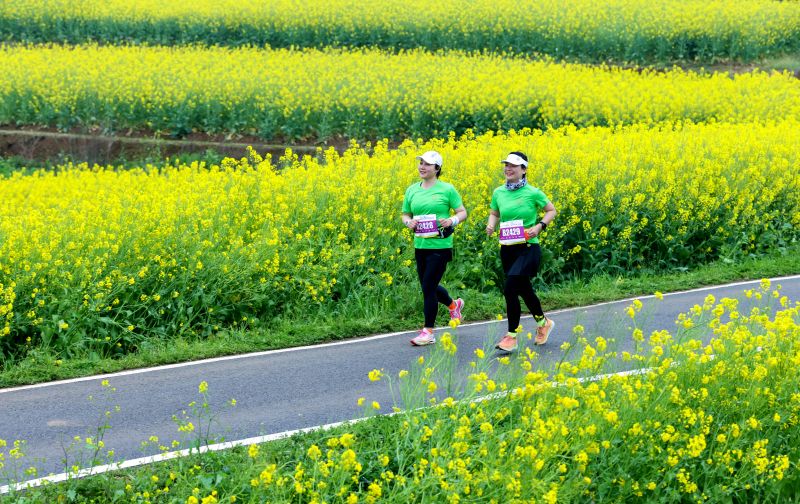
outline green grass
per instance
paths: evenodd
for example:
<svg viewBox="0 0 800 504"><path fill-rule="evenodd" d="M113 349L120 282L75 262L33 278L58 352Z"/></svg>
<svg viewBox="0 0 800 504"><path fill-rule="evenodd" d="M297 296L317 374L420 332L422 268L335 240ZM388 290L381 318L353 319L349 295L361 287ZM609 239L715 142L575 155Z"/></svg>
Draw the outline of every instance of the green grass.
<svg viewBox="0 0 800 504"><path fill-rule="evenodd" d="M776 58L768 60L762 63L761 68L766 69L780 71L787 70L794 73L800 72L800 52L795 52Z"/></svg>
<svg viewBox="0 0 800 504"><path fill-rule="evenodd" d="M358 319L350 317L345 311L309 319L302 319L292 316L275 320L267 326L256 329L228 329L202 340L180 338L143 344L137 353L117 359L99 359L79 358L61 361L58 356L36 348L29 349L27 356L19 361L3 363L0 373L0 388L125 370L251 352L315 344L364 336L376 333L416 329L420 326L421 302L416 285L397 285L392 299L376 300L362 312L372 314ZM800 273L800 245L765 257L748 259L737 263L719 262L707 265L688 272L662 273L644 273L634 277L597 276L589 281L576 280L550 286L542 285L536 286L546 310L574 307L660 292L677 291L741 280L752 280ZM499 288L495 293L452 290L455 294L470 300L465 322L490 319L504 312L504 302ZM456 279L445 277L444 285L453 285Z"/></svg>
<svg viewBox="0 0 800 504"><path fill-rule="evenodd" d="M723 61L710 64L706 62L682 62L678 64L669 64L655 65L654 67L660 70L667 71L676 66L687 71L691 71L703 74L715 72L726 73L733 75L747 73L759 70L781 72L787 71L796 74L800 71L800 52L795 51L777 56L759 59L751 62L735 61ZM635 65L630 68L637 68Z"/></svg>

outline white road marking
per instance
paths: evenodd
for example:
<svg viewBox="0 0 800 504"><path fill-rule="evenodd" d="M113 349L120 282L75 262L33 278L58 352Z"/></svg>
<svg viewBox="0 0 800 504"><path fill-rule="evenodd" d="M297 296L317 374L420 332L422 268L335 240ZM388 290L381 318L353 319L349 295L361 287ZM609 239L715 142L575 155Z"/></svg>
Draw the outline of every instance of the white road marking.
<svg viewBox="0 0 800 504"><path fill-rule="evenodd" d="M290 437L296 434L317 431L327 431L341 426L357 424L376 417L364 417L358 419L331 423L319 426L310 427L226 442L145 457L109 464L82 469L75 472L62 473L2 486L0 486L0 495L6 494L12 491L17 492L45 485L64 482L73 479L79 479L109 472L162 462L193 454L200 454L256 444L260 444ZM627 376L645 374L654 368L641 368L614 373L578 378L579 382L597 381L614 376ZM481 402L502 397L508 395L511 391L504 391L472 399L472 402ZM563 386L565 383L551 382L554 387ZM398 412L394 412L381 416L394 416ZM436 406L430 406L422 409L432 408Z"/></svg>
<svg viewBox="0 0 800 504"><path fill-rule="evenodd" d="M402 331L315 345L311 345L233 355L172 364L154 367L129 370L101 375L96 375L29 385L0 389L0 394L5 393L96 380L101 380L118 377L206 364L234 360L264 356L275 354L359 343L387 338L415 332L416 331ZM565 313L632 301L636 299L650 299L656 297L651 293L650 295L638 296L586 306L562 309L547 312L553 314ZM663 294L664 297L679 295L689 293L755 284L759 284L762 280L753 280L673 292ZM500 322L494 319L492 320L463 324L458 327L473 327ZM788 276L768 279L773 283L788 280L800 279L800 275ZM528 319L530 315L521 318Z"/></svg>

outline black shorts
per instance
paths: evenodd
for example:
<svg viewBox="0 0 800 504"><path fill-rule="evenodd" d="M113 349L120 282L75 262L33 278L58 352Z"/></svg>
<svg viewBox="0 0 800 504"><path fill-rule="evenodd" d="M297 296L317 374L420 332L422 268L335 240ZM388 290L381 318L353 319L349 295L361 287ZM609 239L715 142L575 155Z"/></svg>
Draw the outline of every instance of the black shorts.
<svg viewBox="0 0 800 504"><path fill-rule="evenodd" d="M534 277L538 272L541 259L541 249L539 243L530 244L525 242L524 244L508 245L502 245L500 248L500 256L504 271L507 276L523 276Z"/></svg>
<svg viewBox="0 0 800 504"><path fill-rule="evenodd" d="M423 249L415 248L415 258L417 262L423 261L427 258L431 256L439 256L444 263L451 262L453 255L453 248L431 249Z"/></svg>

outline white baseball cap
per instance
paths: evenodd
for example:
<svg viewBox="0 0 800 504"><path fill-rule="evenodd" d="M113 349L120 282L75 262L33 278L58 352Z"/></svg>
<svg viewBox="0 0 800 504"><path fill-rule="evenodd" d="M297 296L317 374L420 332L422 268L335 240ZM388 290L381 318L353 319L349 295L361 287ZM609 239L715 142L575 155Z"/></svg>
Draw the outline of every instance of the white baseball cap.
<svg viewBox="0 0 800 504"><path fill-rule="evenodd" d="M441 167L443 163L443 158L438 152L434 151L427 151L421 155L416 157L416 159L421 160L429 164L433 164Z"/></svg>
<svg viewBox="0 0 800 504"><path fill-rule="evenodd" d="M529 163L525 159L515 154L509 154L506 159L500 162L503 164L508 163L514 165L519 165L527 167Z"/></svg>

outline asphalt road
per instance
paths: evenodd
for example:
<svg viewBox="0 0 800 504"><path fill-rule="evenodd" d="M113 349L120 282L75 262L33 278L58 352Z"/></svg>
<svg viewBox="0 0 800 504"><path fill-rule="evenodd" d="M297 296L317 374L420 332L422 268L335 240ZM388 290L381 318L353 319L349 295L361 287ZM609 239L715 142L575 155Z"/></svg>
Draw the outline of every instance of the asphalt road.
<svg viewBox="0 0 800 504"><path fill-rule="evenodd" d="M198 384L207 381L211 409L215 415L210 436L230 441L353 419L363 415L356 403L359 397L379 401L387 411L392 402L385 382L369 382L368 371L378 368L392 374L409 368L417 357L430 351L429 347L417 348L408 343L414 333L394 333L316 346L264 352L23 387L0 389L0 440L26 440L25 459L17 462L23 467L36 466L40 476L64 471L66 466L85 463L89 452L70 446L74 436L95 436L98 427L104 423L104 411L111 411L110 428L104 433L105 451L114 450L116 460L126 460L159 453L158 445L140 445L153 435L159 437L159 444L170 445L171 440L185 440L172 416L182 417L191 401L200 400ZM533 348L540 353L541 367L562 358L561 343L574 340L572 329L577 323L585 327L585 336L616 338L622 350L631 348L631 319L624 313L631 300L548 313L557 324L547 345ZM718 301L723 297L739 298L742 312L756 301L745 297L744 290L759 287L756 281L668 294L661 301L649 296L641 297L644 307L636 317L645 334L657 329L675 330L675 318L712 293ZM476 347L489 347L505 329L505 320L463 324L458 330L458 356L465 373ZM773 280L791 300L800 300L800 275ZM534 329L531 318L522 318L526 330ZM470 302L467 298L464 314L469 317ZM116 391L100 385L106 379ZM437 336L450 328L437 329ZM235 398L235 408L227 403Z"/></svg>

